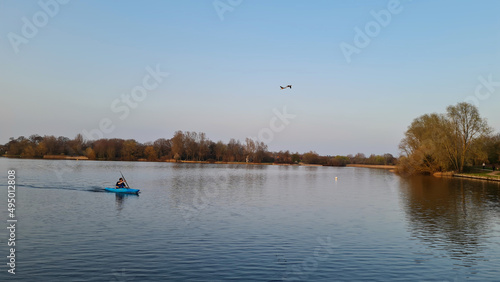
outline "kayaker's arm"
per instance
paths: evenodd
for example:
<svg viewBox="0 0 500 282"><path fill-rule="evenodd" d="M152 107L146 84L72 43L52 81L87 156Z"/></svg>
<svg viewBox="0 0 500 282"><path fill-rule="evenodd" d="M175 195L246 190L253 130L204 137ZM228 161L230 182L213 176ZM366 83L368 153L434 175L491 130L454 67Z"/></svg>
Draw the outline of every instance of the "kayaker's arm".
<svg viewBox="0 0 500 282"><path fill-rule="evenodd" d="M126 189L127 188L130 188L125 178L121 172L120 170L120 173L122 177L125 184Z"/></svg>
<svg viewBox="0 0 500 282"><path fill-rule="evenodd" d="M116 183L115 187L118 188L126 188L126 185L123 178L120 178L118 182Z"/></svg>

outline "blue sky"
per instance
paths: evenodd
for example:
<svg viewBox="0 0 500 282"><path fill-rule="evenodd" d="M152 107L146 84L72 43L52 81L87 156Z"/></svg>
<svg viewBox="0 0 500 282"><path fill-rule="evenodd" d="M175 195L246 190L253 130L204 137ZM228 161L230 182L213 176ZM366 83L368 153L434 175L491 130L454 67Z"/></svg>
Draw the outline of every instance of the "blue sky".
<svg viewBox="0 0 500 282"><path fill-rule="evenodd" d="M500 6L498 1L463 2L449 1L242 1L68 1L44 0L39 1L3 1L0 6L0 92L2 97L0 117L0 143L7 143L9 138L34 134L73 137L84 130L98 129L103 119L109 122L107 132L100 131L105 138L131 138L142 142L171 137L176 130L205 132L213 141L257 137L260 133L272 131L272 138L265 137L270 150L313 151L326 155L398 153L398 144L411 121L422 114L445 111L447 106L473 98L482 114L496 131L500 131ZM119 99L144 85L148 67L169 74L130 107L127 116L115 107L126 105ZM341 48L342 43L358 48L348 61ZM370 40L368 44L356 45L357 28ZM275 114L284 110L292 116L285 125ZM280 90L279 85L293 84L293 89ZM373 14L387 15L391 16L378 21ZM32 24L36 32L25 26ZM489 80L490 86L482 85Z"/></svg>

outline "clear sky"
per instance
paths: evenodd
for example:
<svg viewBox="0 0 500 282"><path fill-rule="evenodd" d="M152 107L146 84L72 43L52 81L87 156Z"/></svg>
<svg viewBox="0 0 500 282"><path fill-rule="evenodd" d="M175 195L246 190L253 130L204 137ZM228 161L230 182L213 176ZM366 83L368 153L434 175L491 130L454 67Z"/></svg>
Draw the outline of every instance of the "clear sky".
<svg viewBox="0 0 500 282"><path fill-rule="evenodd" d="M500 132L500 1L288 1L211 0L203 1L61 1L52 0L28 1L0 0L0 143L7 143L9 138L34 134L73 137L79 133L100 131L105 138L135 139L142 142L171 137L176 130L205 132L212 141L258 137L269 144L269 150L315 151L323 155L369 154L398 153L398 144L411 121L422 114L445 111L446 107L466 100L475 101L482 115L496 131ZM292 89L281 90L278 86L292 84ZM120 100L128 96L129 102Z"/></svg>

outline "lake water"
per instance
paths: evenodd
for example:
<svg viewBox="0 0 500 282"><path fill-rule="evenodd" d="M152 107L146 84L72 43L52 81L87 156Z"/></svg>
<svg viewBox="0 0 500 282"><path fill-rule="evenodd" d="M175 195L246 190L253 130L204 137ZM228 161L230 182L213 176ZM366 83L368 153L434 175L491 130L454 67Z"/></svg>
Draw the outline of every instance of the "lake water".
<svg viewBox="0 0 500 282"><path fill-rule="evenodd" d="M385 170L358 168L156 163L134 162L61 161L0 159L1 183L0 210L1 220L0 281L358 281L362 280L379 281L403 280L420 281L500 281L500 184L468 180L426 177L401 178ZM8 274L7 219L7 172L15 168L17 185L16 196L16 275ZM104 187L114 186L122 171L131 187L141 189L142 194L123 196L105 192Z"/></svg>

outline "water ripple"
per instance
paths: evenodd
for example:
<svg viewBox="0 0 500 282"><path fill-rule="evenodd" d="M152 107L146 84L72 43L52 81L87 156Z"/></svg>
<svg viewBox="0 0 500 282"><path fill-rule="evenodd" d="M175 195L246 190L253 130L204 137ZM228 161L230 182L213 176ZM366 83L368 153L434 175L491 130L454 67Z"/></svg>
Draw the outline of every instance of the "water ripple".
<svg viewBox="0 0 500 282"><path fill-rule="evenodd" d="M498 280L500 260L500 191L497 186L483 183L421 177L412 179L400 179L389 172L359 168L289 167L266 166L107 162L68 162L0 159L0 169L14 168L18 171L19 227L17 251L19 255L17 281L327 281L388 281L392 280L431 281ZM141 196L121 196L110 193L80 193L85 192L98 192L115 183L122 170L129 183L142 190ZM0 281L9 281L5 271L0 276ZM7 210L5 201L0 201L0 210ZM0 235L7 239L6 228L1 228ZM0 254L8 251L5 244L0 246Z"/></svg>

